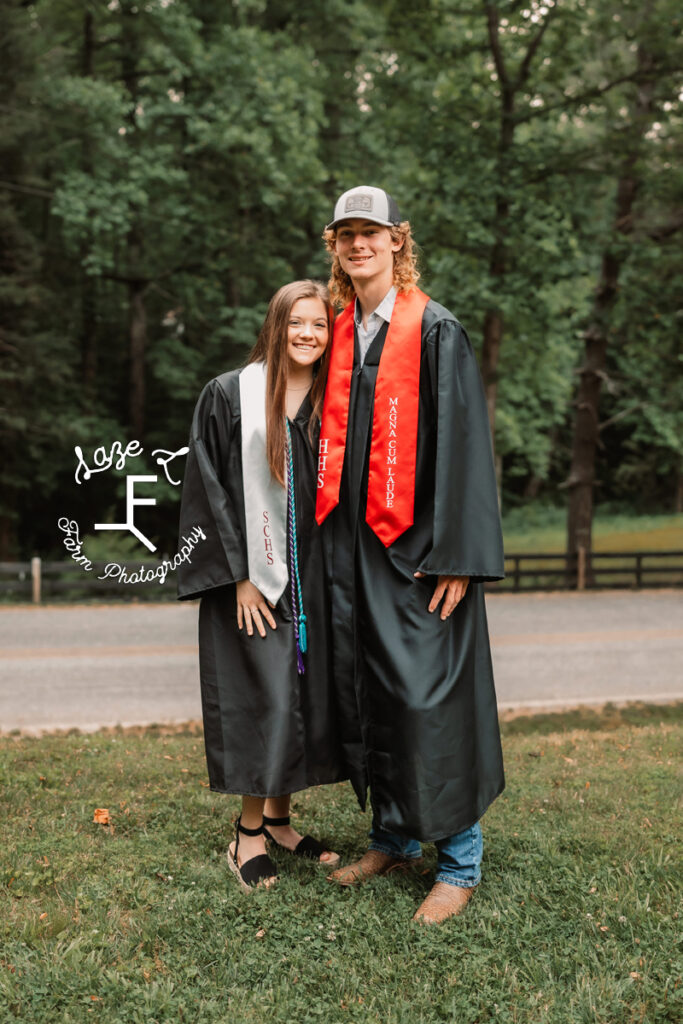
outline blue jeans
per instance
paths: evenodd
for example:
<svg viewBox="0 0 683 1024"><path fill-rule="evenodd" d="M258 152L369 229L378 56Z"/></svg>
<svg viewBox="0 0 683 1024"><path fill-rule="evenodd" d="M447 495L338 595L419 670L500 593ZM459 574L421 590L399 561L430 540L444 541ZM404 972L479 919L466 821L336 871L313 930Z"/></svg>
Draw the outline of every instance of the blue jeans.
<svg viewBox="0 0 683 1024"><path fill-rule="evenodd" d="M436 880L464 888L474 887L479 883L481 876L480 868L483 851L483 838L479 822L456 835L435 842L438 854ZM406 838L382 829L373 821L370 837L371 841L369 848L406 859L418 859L421 855L421 846L417 840Z"/></svg>

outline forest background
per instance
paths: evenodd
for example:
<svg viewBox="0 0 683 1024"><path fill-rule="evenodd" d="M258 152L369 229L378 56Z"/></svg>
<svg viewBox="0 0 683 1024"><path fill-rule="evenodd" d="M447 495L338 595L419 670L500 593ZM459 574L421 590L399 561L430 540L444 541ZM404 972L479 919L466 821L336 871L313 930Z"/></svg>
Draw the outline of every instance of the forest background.
<svg viewBox="0 0 683 1024"><path fill-rule="evenodd" d="M504 511L532 504L568 508L568 550L591 545L592 509L652 513L683 509L683 417L680 398L683 256L681 6L671 0L498 0L413 0L409 2L213 0L39 0L33 3L0 0L0 559L60 554L57 518L120 523L126 487L123 474L102 474L83 487L74 482L76 444L90 457L95 448L137 439L147 452L185 445L194 402L207 379L246 360L273 291L292 278L328 276L320 235L339 191L362 182L381 185L397 198L421 247L422 287L459 316L477 348L491 417ZM146 510L146 531L167 551L174 549L179 491L160 475L154 507ZM149 458L127 472L160 472Z"/></svg>

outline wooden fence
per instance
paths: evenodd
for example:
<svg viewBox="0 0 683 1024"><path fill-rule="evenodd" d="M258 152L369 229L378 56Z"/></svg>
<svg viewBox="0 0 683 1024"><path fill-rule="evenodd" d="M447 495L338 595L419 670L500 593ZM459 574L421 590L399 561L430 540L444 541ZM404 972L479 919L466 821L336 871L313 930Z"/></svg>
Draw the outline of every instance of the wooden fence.
<svg viewBox="0 0 683 1024"><path fill-rule="evenodd" d="M629 589L683 586L683 551L590 552L580 551L576 557L565 554L507 554L505 560L506 579L489 586L493 592L544 590Z"/></svg>
<svg viewBox="0 0 683 1024"><path fill-rule="evenodd" d="M581 553L576 557L553 553L509 554L505 557L506 579L486 586L493 593L533 591L671 587L683 587L683 551L639 551L635 552L603 552ZM105 562L93 563L92 571L87 572L73 561L50 562L36 557L30 561L0 563L0 601L31 601L37 605L45 599L79 600L102 596L126 599L174 600L176 592L176 572L169 572L164 582L155 579L148 582L121 583L116 578L98 579L104 572ZM130 563L126 568L129 576L140 570L155 572L159 566L159 562Z"/></svg>
<svg viewBox="0 0 683 1024"><path fill-rule="evenodd" d="M176 595L176 572L169 572L164 582L154 579L149 582L122 583L113 577L98 579L104 573L106 562L91 562L92 569L87 571L73 560L54 562L35 557L29 562L0 562L0 600L27 600L37 604L46 599L86 600L97 597L154 600L174 600ZM159 570L160 562L127 563L126 570L129 577L134 573Z"/></svg>

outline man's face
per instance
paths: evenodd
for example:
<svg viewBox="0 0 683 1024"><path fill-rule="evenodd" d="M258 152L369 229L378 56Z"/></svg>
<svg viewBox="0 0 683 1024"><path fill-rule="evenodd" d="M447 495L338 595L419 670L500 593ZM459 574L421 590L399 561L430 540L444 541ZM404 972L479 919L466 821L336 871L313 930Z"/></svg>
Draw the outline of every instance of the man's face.
<svg viewBox="0 0 683 1024"><path fill-rule="evenodd" d="M389 229L373 222L361 219L344 220L337 226L335 245L335 250L343 270L348 274L353 283L363 283L386 276L389 288L393 280L393 263L394 253L402 249L403 241L393 242Z"/></svg>

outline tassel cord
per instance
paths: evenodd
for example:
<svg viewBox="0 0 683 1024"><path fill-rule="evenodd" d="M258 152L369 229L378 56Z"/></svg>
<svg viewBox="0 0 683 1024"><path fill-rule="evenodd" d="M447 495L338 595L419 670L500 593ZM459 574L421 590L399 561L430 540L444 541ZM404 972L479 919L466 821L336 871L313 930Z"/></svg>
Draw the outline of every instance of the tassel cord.
<svg viewBox="0 0 683 1024"><path fill-rule="evenodd" d="M304 610L301 582L299 571L296 520L296 509L294 479L293 448L289 421L286 421L287 439L287 489L288 511L289 563L290 588L294 633L295 637L297 658L297 670L299 674L304 674L305 670L303 655L307 649L306 616Z"/></svg>

